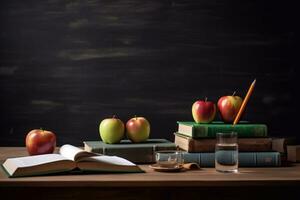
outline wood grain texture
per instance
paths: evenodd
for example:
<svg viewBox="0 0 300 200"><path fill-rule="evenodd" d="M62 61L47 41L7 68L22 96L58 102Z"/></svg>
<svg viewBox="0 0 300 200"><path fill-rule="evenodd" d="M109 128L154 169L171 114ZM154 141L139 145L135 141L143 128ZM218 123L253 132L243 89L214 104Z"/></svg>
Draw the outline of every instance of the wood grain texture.
<svg viewBox="0 0 300 200"><path fill-rule="evenodd" d="M235 89L243 98L252 79L257 78L257 85L248 105L244 119L269 124L270 135L297 135L291 128L281 124L296 123L296 102L295 98L298 73L295 48L297 16L294 3L289 1L283 4L279 1L244 1L240 2L224 0L213 1L209 0L125 0L119 1L101 0L54 0L42 1L34 0L27 2L20 0L13 0L0 2L0 120L0 146L20 146L24 144L25 135L30 129L42 127L57 132L59 144L70 143L81 146L83 140L99 140L98 125L102 119L116 114L125 122L135 114L145 116L151 122L152 138L173 139L173 133L176 129L176 120L192 120L191 105L197 99L207 97L216 102L220 96L232 94Z"/></svg>
<svg viewBox="0 0 300 200"><path fill-rule="evenodd" d="M270 168L241 168L238 174L225 174L216 172L214 168L202 168L201 170L191 171L186 171L179 173L168 173L156 172L149 168L148 165L141 165L141 168L147 173L127 174L110 174L76 175L44 176L19 178L8 178L1 168L0 175L0 186L27 187L184 187L200 187L248 186L300 186L300 165L296 165L292 167ZM21 156L26 154L24 147L0 147L1 155L0 160L4 160L9 157Z"/></svg>

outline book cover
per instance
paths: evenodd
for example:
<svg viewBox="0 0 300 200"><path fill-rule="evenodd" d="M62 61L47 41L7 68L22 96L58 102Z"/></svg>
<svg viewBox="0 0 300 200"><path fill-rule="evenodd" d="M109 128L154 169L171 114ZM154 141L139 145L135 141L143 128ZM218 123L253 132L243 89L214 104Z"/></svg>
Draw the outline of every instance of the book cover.
<svg viewBox="0 0 300 200"><path fill-rule="evenodd" d="M238 162L239 167L277 167L281 166L280 152L239 152L238 157ZM215 153L192 153L184 152L183 154L183 158L185 163L196 163L200 165L202 167L214 167L215 165ZM223 154L223 159L227 159L229 160L225 162L230 162L230 159L233 159L233 152L227 151L228 152L223 152L227 155L225 157Z"/></svg>
<svg viewBox="0 0 300 200"><path fill-rule="evenodd" d="M263 124L253 124L246 122L241 122L238 124L234 125L216 121L208 124L199 124L194 122L184 121L178 121L178 133L194 138L210 138L208 137L214 138L216 137L216 133L221 132L237 132L239 138L242 137L266 137L267 135L267 126Z"/></svg>
<svg viewBox="0 0 300 200"><path fill-rule="evenodd" d="M161 150L176 150L176 144L165 139L149 139L145 142L141 143L133 143L129 140L123 140L118 144L107 144L101 141L84 141L84 148L86 151L108 155L113 155L128 159L132 162L137 163L151 163L155 162L155 156L154 152Z"/></svg>
<svg viewBox="0 0 300 200"><path fill-rule="evenodd" d="M179 148L188 152L214 152L215 150L216 139L214 138L206 138L196 139L177 133L175 133L175 143ZM247 152L272 151L272 139L270 138L239 138L238 141L238 145L239 151Z"/></svg>

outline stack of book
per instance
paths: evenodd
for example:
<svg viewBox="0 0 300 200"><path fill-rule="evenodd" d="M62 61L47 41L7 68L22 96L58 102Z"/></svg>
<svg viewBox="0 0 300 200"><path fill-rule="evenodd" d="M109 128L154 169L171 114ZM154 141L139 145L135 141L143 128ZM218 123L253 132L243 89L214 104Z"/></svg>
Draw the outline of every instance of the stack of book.
<svg viewBox="0 0 300 200"><path fill-rule="evenodd" d="M215 152L216 136L217 132L237 132L238 136L239 160L239 166L244 167L270 167L281 166L281 157L280 153L272 149L272 138L268 137L267 128L266 124L253 124L246 122L241 122L233 126L232 124L226 124L222 122L213 122L209 124L198 124L194 122L188 122L178 121L178 130L175 134L175 143L180 149L184 150L183 156L185 162L193 162L197 163L202 167L214 167L215 163L214 152Z"/></svg>

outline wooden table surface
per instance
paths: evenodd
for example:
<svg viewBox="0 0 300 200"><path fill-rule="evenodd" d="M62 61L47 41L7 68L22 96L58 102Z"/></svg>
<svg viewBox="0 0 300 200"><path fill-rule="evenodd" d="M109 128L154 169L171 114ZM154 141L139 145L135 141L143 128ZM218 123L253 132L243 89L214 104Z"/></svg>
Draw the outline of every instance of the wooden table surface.
<svg viewBox="0 0 300 200"><path fill-rule="evenodd" d="M156 172L149 168L148 165L140 165L147 173L127 174L104 174L82 175L70 175L48 176L29 177L17 178L8 178L1 168L0 173L0 187L11 188L18 187L22 188L27 187L31 187L48 188L52 187L57 188L66 187L77 188L82 187L107 188L111 189L114 188L160 188L158 189L166 188L174 190L174 188L197 188L204 188L241 187L259 187L263 186L269 188L273 187L300 188L300 164L296 164L290 167L270 168L240 168L239 173L233 174L227 174L216 172L214 168L204 168L194 171L186 171L178 173L170 173ZM0 160L2 161L9 157L23 156L27 155L25 148L21 147L0 147Z"/></svg>

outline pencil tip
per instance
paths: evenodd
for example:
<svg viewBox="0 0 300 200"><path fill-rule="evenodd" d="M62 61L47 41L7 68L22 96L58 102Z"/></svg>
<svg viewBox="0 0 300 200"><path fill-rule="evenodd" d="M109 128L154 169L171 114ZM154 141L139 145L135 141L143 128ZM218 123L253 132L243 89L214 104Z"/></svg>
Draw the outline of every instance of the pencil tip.
<svg viewBox="0 0 300 200"><path fill-rule="evenodd" d="M256 83L256 79L254 79L253 84Z"/></svg>

